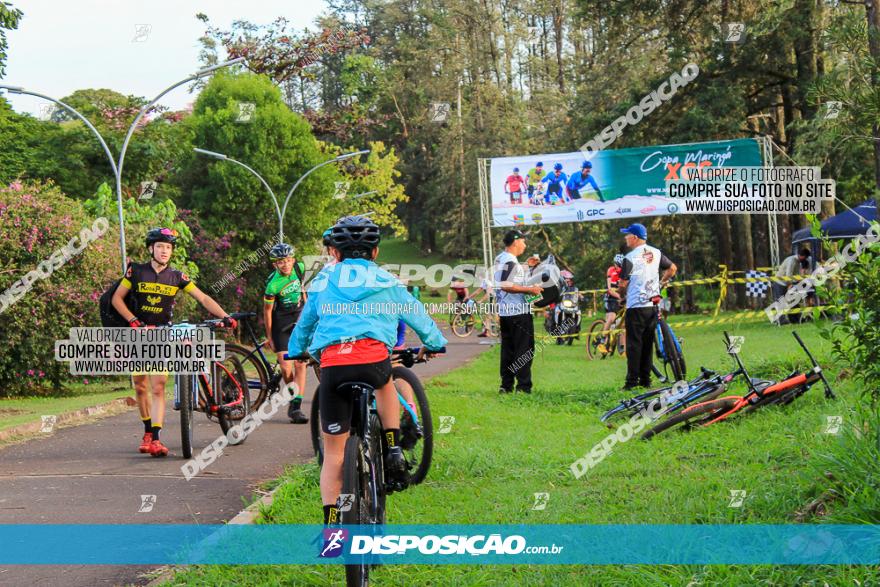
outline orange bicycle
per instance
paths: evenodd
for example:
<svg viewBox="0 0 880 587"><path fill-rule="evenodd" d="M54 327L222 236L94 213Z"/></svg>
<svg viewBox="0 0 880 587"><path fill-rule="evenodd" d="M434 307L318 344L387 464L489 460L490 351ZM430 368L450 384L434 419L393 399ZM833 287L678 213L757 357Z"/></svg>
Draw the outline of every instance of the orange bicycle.
<svg viewBox="0 0 880 587"><path fill-rule="evenodd" d="M695 404L662 421L644 433L641 439L649 439L664 431L679 427L684 428L699 426L708 426L724 420L743 409L748 412L770 405L786 405L804 394L811 386L820 381L824 384L826 399L834 399L835 396L820 366L797 333L791 332L813 364L813 369L804 373L796 371L779 382L751 380L737 352L729 350L743 374L749 390L745 396L730 396ZM731 341L728 332L723 332L729 349L731 349Z"/></svg>

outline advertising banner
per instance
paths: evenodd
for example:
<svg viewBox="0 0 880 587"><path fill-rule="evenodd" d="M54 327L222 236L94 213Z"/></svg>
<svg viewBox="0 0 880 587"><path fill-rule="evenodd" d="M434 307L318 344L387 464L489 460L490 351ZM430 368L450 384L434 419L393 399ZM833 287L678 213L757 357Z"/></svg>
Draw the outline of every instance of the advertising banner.
<svg viewBox="0 0 880 587"><path fill-rule="evenodd" d="M762 166L760 145L756 139L737 139L690 144L669 145L598 151L587 162L581 152L492 158L489 178L494 227L507 226L617 219L684 213L681 204L668 196L666 181L682 178L682 170L701 167Z"/></svg>

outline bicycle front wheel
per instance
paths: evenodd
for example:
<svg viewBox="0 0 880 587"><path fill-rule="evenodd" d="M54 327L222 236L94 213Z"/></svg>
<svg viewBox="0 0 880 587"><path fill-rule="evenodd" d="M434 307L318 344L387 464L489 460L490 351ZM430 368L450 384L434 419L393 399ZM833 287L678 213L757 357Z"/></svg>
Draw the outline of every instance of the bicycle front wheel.
<svg viewBox="0 0 880 587"><path fill-rule="evenodd" d="M408 410L401 406L400 436L400 443L411 469L410 484L418 484L424 480L430 468L433 451L433 424L427 396L421 382L415 373L406 367L399 366L392 368L392 377L396 389L402 397L411 399L415 405L415 413L418 421L414 421Z"/></svg>
<svg viewBox="0 0 880 587"><path fill-rule="evenodd" d="M737 403L737 398L728 397L718 399L695 405L664 420L642 434L641 439L648 440L665 431L679 426L686 428L702 425L731 410Z"/></svg>
<svg viewBox="0 0 880 587"><path fill-rule="evenodd" d="M370 523L370 507L369 498L370 490L367 476L368 472L362 449L360 436L353 434L346 441L344 451L342 488L338 504L340 509L342 525L364 525ZM348 564L345 568L347 586L367 586L370 566L363 557L358 564Z"/></svg>
<svg viewBox="0 0 880 587"><path fill-rule="evenodd" d="M586 346L587 354L590 359L604 358L605 354L601 353L598 347L602 342L602 336L600 333L604 331L604 321L600 320L595 320L590 327L586 339Z"/></svg>
<svg viewBox="0 0 880 587"><path fill-rule="evenodd" d="M323 464L323 442L322 431L320 423L319 402L319 396L320 386L315 389L311 405L310 414L310 428L313 448L318 462L319 466Z"/></svg>
<svg viewBox="0 0 880 587"><path fill-rule="evenodd" d="M246 390L247 378L242 364L235 355L227 355L225 361L216 363L216 371L217 377L214 383L216 387L215 393L219 399L220 407L218 418L221 429L231 445L237 445L243 443L246 439L244 432L239 426L236 434L228 434L233 428L251 412L250 397Z"/></svg>
<svg viewBox="0 0 880 587"><path fill-rule="evenodd" d="M452 320L452 333L459 337L462 338L469 336L473 329L475 320L471 315L458 313L456 314Z"/></svg>
<svg viewBox="0 0 880 587"><path fill-rule="evenodd" d="M188 459L192 458L193 452L193 401L194 391L193 382L194 376L190 375L177 375L175 382L178 389L178 395L180 411L181 427L182 454L184 458Z"/></svg>

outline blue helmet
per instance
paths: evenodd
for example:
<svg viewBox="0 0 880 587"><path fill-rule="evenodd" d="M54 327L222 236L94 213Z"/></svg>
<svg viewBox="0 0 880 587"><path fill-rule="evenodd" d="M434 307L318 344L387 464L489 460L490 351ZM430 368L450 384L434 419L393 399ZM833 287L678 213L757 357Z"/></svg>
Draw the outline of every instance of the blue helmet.
<svg viewBox="0 0 880 587"><path fill-rule="evenodd" d="M560 170L560 172L563 168L562 164L558 163L557 162L554 166L554 170Z"/></svg>
<svg viewBox="0 0 880 587"><path fill-rule="evenodd" d="M543 167L543 162L540 161L536 163L535 167Z"/></svg>
<svg viewBox="0 0 880 587"><path fill-rule="evenodd" d="M586 168L591 169L592 167L592 163L589 161L584 161L582 164L582 168Z"/></svg>
<svg viewBox="0 0 880 587"><path fill-rule="evenodd" d="M514 167L513 170L513 172L519 172L519 168L518 167Z"/></svg>

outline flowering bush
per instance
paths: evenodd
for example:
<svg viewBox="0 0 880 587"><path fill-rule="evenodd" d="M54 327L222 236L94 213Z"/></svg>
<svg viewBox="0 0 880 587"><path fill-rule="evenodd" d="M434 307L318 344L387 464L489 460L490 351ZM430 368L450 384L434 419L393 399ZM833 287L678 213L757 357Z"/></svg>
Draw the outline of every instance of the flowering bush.
<svg viewBox="0 0 880 587"><path fill-rule="evenodd" d="M0 396L27 394L52 385L56 387L70 378L66 364L54 361L54 341L67 338L70 327L100 325L97 298L120 271L118 235L113 226L86 212L81 203L67 197L51 183L15 182L0 189L0 263L0 334L4 349L0 353ZM85 242L80 233L99 225L110 227L78 253L60 255L59 251L75 251ZM32 281L32 287L24 293L20 280L40 266L50 268L49 275ZM50 259L58 262L43 263Z"/></svg>

